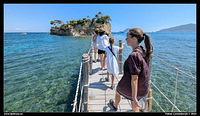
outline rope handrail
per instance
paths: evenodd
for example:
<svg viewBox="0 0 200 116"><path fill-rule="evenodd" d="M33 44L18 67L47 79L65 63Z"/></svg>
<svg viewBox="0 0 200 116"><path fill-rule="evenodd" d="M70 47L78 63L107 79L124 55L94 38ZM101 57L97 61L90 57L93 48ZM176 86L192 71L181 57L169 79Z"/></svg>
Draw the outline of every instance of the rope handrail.
<svg viewBox="0 0 200 116"><path fill-rule="evenodd" d="M163 60L157 56L155 55L153 55L154 57L158 59L162 62L166 64L175 70L176 70L192 78L192 79L196 80L196 78L189 74L183 71L172 65Z"/></svg>
<svg viewBox="0 0 200 116"><path fill-rule="evenodd" d="M78 91L81 77L82 63L81 61L81 63L79 73L79 78L78 79L76 91L75 98L73 106L73 108L72 112L75 112L75 107L77 104Z"/></svg>
<svg viewBox="0 0 200 116"><path fill-rule="evenodd" d="M154 98L152 96L152 98L154 101L160 108L164 113L165 111Z"/></svg>
<svg viewBox="0 0 200 116"><path fill-rule="evenodd" d="M151 55L153 56L165 64L166 64L175 70L176 70L176 81L175 85L174 98L174 103L172 103L160 89L150 80L150 84L152 84L162 95L163 97L164 95L165 100L166 98L168 102L173 105L172 110L173 111L175 107L179 112L181 112L178 107L177 107L175 103L176 103L176 99L177 85L178 76L178 72L180 72L190 77L195 80L196 80L196 78L189 74L185 72L170 64L163 60L157 56L155 55ZM80 68L79 77L77 85L76 93L74 102L73 107L73 113L76 109L77 103L78 92L79 88L81 89L81 97L80 102L81 100L82 102L82 97L83 91L82 93L83 88L79 87L81 74L82 64L83 63L82 61ZM165 111L163 109L153 97L152 98L155 102L160 108L164 113ZM90 54L92 47L91 49L92 45L92 40L91 42L91 46L88 51L88 54ZM122 55L122 59L126 59L125 55ZM80 113L80 108L81 104L80 104L81 102L79 104L79 111ZM117 75L116 77L116 78L119 83L118 77L117 79ZM128 99L127 100L130 105L131 105ZM127 50L125 53L127 54Z"/></svg>
<svg viewBox="0 0 200 116"><path fill-rule="evenodd" d="M172 65L163 60L157 56L153 54L152 56L158 59L162 62L166 64L175 70L176 70L190 77L195 80L197 79L193 76L187 73ZM126 59L124 55L121 56L125 59ZM124 54L127 54L127 52L126 50ZM124 47L127 47L129 46L126 46L126 43Z"/></svg>
<svg viewBox="0 0 200 116"><path fill-rule="evenodd" d="M195 80L196 80L196 78L189 74L185 72L170 64L163 60L157 56L155 55L151 55L158 59L165 64L166 64L175 70L176 70L176 80L175 84L174 99L174 103L171 102L158 88L153 82L151 82L153 86L157 89L158 89L159 92L173 105L172 110L173 112L174 108L175 107L180 113L180 111L175 104L176 102L176 98L177 88L178 76L178 72L180 72L190 77ZM161 109L161 110L165 112L162 108L156 101L157 100L153 99L156 103ZM126 58L123 54L122 57L123 59L127 59Z"/></svg>
<svg viewBox="0 0 200 116"><path fill-rule="evenodd" d="M176 95L177 87L178 75L178 71L176 71L176 81L174 94L174 104L172 108L172 112L174 109L174 108L176 101Z"/></svg>
<svg viewBox="0 0 200 116"><path fill-rule="evenodd" d="M76 112L74 111L78 109L76 109L77 104L77 100L79 88L81 77L81 72L83 63L84 63L86 62L81 62L79 73L79 75L77 85L75 97L73 105L73 109L72 112ZM82 92L83 94L82 90L83 92L83 87L80 88L81 94L81 98L79 104L79 111L80 113L80 109L82 98ZM88 51L88 55L90 53L91 49L91 47L90 47ZM92 45L92 39L91 41L91 45Z"/></svg>
<svg viewBox="0 0 200 116"><path fill-rule="evenodd" d="M181 112L177 107L177 106L170 101L159 88L151 81L151 84L164 96L169 102L170 103L180 112Z"/></svg>
<svg viewBox="0 0 200 116"><path fill-rule="evenodd" d="M80 112L82 100L83 89L83 85L81 88L81 93L79 106L79 112Z"/></svg>
<svg viewBox="0 0 200 116"><path fill-rule="evenodd" d="M152 98L155 102L160 108L164 113L165 111L163 109L156 100L152 97ZM125 59L127 58L123 55L122 58ZM147 98L146 98L147 100L149 99ZM118 80L118 79L117 78L117 80ZM129 104L130 104L130 103L129 102Z"/></svg>

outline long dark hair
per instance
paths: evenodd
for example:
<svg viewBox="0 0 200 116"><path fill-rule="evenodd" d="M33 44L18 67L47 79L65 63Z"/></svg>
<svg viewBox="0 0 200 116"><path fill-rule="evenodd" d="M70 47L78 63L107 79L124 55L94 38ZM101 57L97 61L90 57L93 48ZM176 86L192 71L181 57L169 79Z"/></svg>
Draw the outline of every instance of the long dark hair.
<svg viewBox="0 0 200 116"><path fill-rule="evenodd" d="M138 42L139 45L144 39L145 49L145 53L146 57L145 55L145 60L147 63L148 65L149 63L151 54L153 53L153 46L151 45L150 36L142 31L140 28L134 28L129 30L129 34L130 34L132 38L135 37L137 38Z"/></svg>

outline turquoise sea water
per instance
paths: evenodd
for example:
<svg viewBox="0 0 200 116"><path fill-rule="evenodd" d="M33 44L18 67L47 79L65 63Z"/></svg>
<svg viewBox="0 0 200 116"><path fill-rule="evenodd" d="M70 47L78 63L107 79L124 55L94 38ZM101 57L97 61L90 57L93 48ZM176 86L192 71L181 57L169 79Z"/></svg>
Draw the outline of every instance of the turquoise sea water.
<svg viewBox="0 0 200 116"><path fill-rule="evenodd" d="M91 37L80 38L72 37L51 35L48 33L29 33L25 34L19 33L4 33L4 112L71 112L72 109L71 104L74 98L76 86L82 54L87 52L91 44L90 39ZM154 54L171 64L188 73L196 77L196 33L173 33L175 34L167 33L149 33L152 39L151 40L154 47ZM151 80L157 86L167 95L169 99L173 102L174 98L174 92L176 72L160 62L160 61L154 58L153 57ZM196 111L196 82L184 75L178 72L178 85L176 101L177 107L182 111ZM151 86L153 90L153 96L161 105L166 111L171 111L172 107L165 99L155 88ZM118 40L125 41L126 34L116 33L112 35L116 38L116 45L118 45ZM123 62L125 60L131 51L130 47L125 46L123 52ZM155 102L153 102L153 112L162 112Z"/></svg>
<svg viewBox="0 0 200 116"><path fill-rule="evenodd" d="M76 81L78 76L81 60L81 56L83 53L87 53L90 43L90 38L78 38L50 35L47 33L27 33L27 36L20 33L5 33L4 36L4 111L13 112L70 112L72 108L70 104L72 103L76 86Z"/></svg>
<svg viewBox="0 0 200 116"><path fill-rule="evenodd" d="M147 33L150 35L153 48L154 52L153 53L154 55L159 57L163 60L172 65L196 78L196 33ZM176 71L156 58L154 56L152 59L152 63L151 80L169 99L173 104L174 102L174 96L176 77ZM181 74L183 73L178 73L177 86L176 102L175 102L180 111L185 112L195 112L196 110L196 81L192 79L188 76ZM151 83L150 87L153 91L153 97L160 105L166 112L172 112L172 107L173 107L158 91ZM123 63L125 60L131 52L132 51L131 47L127 46L123 49ZM113 36L117 39L117 40L121 40L126 43L125 39L126 35L126 34L121 33L120 35L120 33ZM163 112L153 100L152 112ZM175 109L175 107L173 111L177 112L179 111ZM143 48L144 47L144 43L142 43ZM116 45L118 45L118 41L117 41Z"/></svg>

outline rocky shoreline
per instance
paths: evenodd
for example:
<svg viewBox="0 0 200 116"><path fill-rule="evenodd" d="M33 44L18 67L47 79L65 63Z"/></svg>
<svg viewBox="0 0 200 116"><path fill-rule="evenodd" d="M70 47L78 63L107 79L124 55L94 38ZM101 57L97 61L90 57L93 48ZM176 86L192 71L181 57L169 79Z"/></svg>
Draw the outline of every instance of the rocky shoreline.
<svg viewBox="0 0 200 116"><path fill-rule="evenodd" d="M111 20L109 16L103 16L101 12L100 12L94 17L97 17L91 20L89 19L83 18L83 20L70 20L67 24L63 24L62 21L58 20L51 21L50 24L53 25L50 30L50 34L54 35L65 36L73 36L77 37L88 36L92 36L95 30L101 28L103 28L107 34L111 34L111 24L108 22L111 21ZM102 16L99 16L100 15Z"/></svg>
<svg viewBox="0 0 200 116"><path fill-rule="evenodd" d="M52 28L50 31L50 34L54 35L67 36L76 36L74 37L81 36L91 36L94 32L95 29L102 28L104 29L106 33L110 34L111 32L111 24L109 23L105 23L107 24L95 24L99 27L94 26L96 25L88 26L89 25L83 26L78 25L76 26L72 26L66 29L56 29Z"/></svg>

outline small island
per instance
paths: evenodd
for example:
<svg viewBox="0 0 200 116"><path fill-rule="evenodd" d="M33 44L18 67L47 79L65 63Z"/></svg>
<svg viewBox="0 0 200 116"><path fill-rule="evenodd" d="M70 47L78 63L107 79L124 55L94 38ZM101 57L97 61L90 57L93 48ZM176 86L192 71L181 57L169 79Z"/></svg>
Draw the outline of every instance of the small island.
<svg viewBox="0 0 200 116"><path fill-rule="evenodd" d="M86 17L88 18L84 18L79 20L73 20L67 21L67 24L65 24L60 20L56 20L50 21L50 24L53 25L50 30L50 34L54 35L69 36L73 36L77 37L82 36L91 36L94 32L97 29L102 28L104 29L106 33L111 34L111 24L108 22L111 21L110 15L109 17L108 15L104 16L101 12L98 12L92 20L91 20L89 16Z"/></svg>

